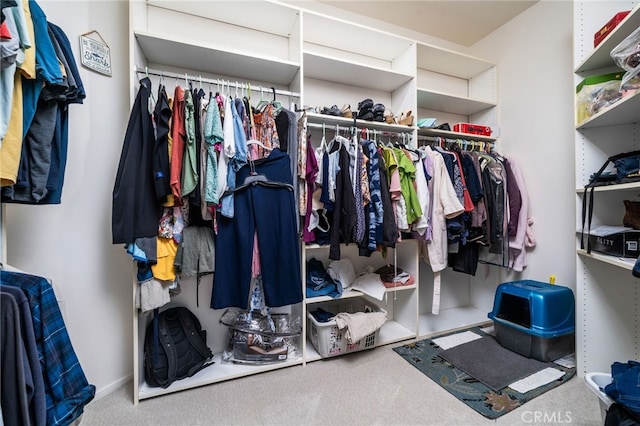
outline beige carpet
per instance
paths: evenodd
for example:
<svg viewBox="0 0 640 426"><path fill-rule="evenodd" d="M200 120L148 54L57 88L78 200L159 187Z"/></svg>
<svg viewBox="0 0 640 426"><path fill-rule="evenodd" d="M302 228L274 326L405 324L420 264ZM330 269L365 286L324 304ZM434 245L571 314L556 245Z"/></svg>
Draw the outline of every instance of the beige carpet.
<svg viewBox="0 0 640 426"><path fill-rule="evenodd" d="M485 418L455 398L392 351L391 345L379 348L242 378L141 401L137 407L133 405L131 383L87 405L80 425L357 425L483 425L487 424L518 425L547 424L602 425L597 397L588 389L583 379L575 377L565 384L544 394L523 406L493 421Z"/></svg>

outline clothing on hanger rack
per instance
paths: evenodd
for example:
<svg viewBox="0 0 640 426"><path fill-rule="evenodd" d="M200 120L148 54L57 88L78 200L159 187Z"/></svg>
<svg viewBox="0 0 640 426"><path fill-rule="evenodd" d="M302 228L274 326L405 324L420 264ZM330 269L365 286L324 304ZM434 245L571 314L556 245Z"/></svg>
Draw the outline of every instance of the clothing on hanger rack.
<svg viewBox="0 0 640 426"><path fill-rule="evenodd" d="M335 129L336 133L339 132L345 132L350 133L355 130L362 132L362 131L371 133L371 136L366 139L373 138L377 136L381 137L385 136L398 137L403 137L411 136L412 132L410 131L404 132L400 132L374 129L366 127L358 126L348 126L348 127L337 124L335 126L331 125L326 125L322 123L308 123L305 125L309 128L316 128L328 130Z"/></svg>
<svg viewBox="0 0 640 426"><path fill-rule="evenodd" d="M246 82L237 82L239 81L232 82L228 80L213 78L206 78L201 76L193 77L189 76L187 73L181 74L160 70L150 69L147 67L143 68L136 68L134 72L144 74L158 76L162 78L166 77L180 79L184 78L187 82L196 80L200 83L205 83L221 85L221 84L226 85L229 89L232 87L236 89L251 89L250 83ZM278 95L299 98L300 94L299 93L270 87L271 91L275 97L276 93Z"/></svg>
<svg viewBox="0 0 640 426"><path fill-rule="evenodd" d="M418 142L426 142L430 144L438 144L442 147L444 144L451 145L455 145L460 147L464 150L484 151L489 152L493 150L495 146L494 142L488 141L483 141L471 139L465 139L459 138L455 139L438 136L432 136L418 135Z"/></svg>

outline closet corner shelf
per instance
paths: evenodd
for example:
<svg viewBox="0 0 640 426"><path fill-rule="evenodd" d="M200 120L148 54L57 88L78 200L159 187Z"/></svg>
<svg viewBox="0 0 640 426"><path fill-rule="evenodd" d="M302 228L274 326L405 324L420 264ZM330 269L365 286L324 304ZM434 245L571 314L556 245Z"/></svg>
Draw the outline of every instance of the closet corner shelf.
<svg viewBox="0 0 640 426"><path fill-rule="evenodd" d="M594 192L613 191L637 191L640 187L640 182L628 182L630 183L617 184L598 186L594 188ZM584 194L585 190L584 187L576 187L576 193L580 194Z"/></svg>
<svg viewBox="0 0 640 426"><path fill-rule="evenodd" d="M391 92L399 88L413 79L413 75L398 72L396 71L349 62L336 58L304 51L303 57L304 75L310 78L341 84L375 90Z"/></svg>
<svg viewBox="0 0 640 426"><path fill-rule="evenodd" d="M294 79L300 68L299 64L289 61L257 56L252 53L231 51L211 45L207 46L195 44L185 40L168 39L160 35L136 31L135 36L147 60L152 63L156 63L181 68L190 67L197 67L193 70L226 76L232 75L238 78L257 81L267 81L282 85L289 86Z"/></svg>
<svg viewBox="0 0 640 426"><path fill-rule="evenodd" d="M423 69L442 74L449 75L468 80L494 67L495 64L482 59L452 51L444 48L429 45L421 43L417 43L417 55L418 59L417 67Z"/></svg>
<svg viewBox="0 0 640 426"><path fill-rule="evenodd" d="M417 107L421 108L468 116L491 108L497 106L496 102L480 100L462 97L435 91L424 88L417 88Z"/></svg>
<svg viewBox="0 0 640 426"><path fill-rule="evenodd" d="M494 142L498 139L494 137L489 137L471 134L440 130L436 129L426 128L418 128L418 136L436 136L445 138L450 139L458 139L475 141L490 142Z"/></svg>
<svg viewBox="0 0 640 426"><path fill-rule="evenodd" d="M611 50L617 46L622 41L633 31L640 26L640 5L637 5L595 49L576 67L575 72L578 74L615 65L610 55Z"/></svg>
<svg viewBox="0 0 640 426"><path fill-rule="evenodd" d="M380 122L356 119L356 126L360 129L375 129L383 132L402 133L411 133L414 129L414 127L404 125L390 124ZM325 114L307 113L307 119L309 123L325 124L327 130L331 130L331 127L337 125L344 127L352 127L354 122L353 118L339 117ZM317 246L311 245L306 248L317 248Z"/></svg>
<svg viewBox="0 0 640 426"><path fill-rule="evenodd" d="M624 98L608 107L576 126L576 130L581 130L591 128L635 123L640 121L640 90L633 94Z"/></svg>
<svg viewBox="0 0 640 426"><path fill-rule="evenodd" d="M577 254L585 258L589 258L595 260L615 266L621 268L631 271L634 265L635 259L616 257L594 252L589 254L586 250L582 249L578 249Z"/></svg>

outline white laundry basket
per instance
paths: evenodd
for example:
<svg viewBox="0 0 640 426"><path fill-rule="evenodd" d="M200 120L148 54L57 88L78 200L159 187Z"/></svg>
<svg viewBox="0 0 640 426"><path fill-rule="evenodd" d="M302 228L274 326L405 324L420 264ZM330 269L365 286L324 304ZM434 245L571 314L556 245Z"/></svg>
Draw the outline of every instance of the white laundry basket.
<svg viewBox="0 0 640 426"><path fill-rule="evenodd" d="M321 357L330 357L363 350L373 348L377 345L380 329L353 343L349 343L345 336L346 330L340 330L337 325L336 321L333 319L327 322L319 322L313 316L310 309L308 313L308 334L311 341ZM385 310L360 298L351 298L346 300L331 302L321 305L321 308L334 314L342 313L371 312L382 312L386 315Z"/></svg>
<svg viewBox="0 0 640 426"><path fill-rule="evenodd" d="M602 424L604 424L607 410L612 403L614 402L604 391L605 386L612 382L611 374L595 372L586 373L585 381L589 388L598 396L602 420Z"/></svg>

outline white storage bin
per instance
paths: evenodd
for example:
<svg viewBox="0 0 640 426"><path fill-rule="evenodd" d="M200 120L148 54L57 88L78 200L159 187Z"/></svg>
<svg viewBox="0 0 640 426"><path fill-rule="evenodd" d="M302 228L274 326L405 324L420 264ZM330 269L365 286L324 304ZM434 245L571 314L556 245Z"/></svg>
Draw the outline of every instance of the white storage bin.
<svg viewBox="0 0 640 426"><path fill-rule="evenodd" d="M605 419L607 410L612 403L614 402L604 391L605 386L611 383L612 379L611 374L605 373L592 372L586 374L585 381L590 389L598 396L599 400L601 415L603 425Z"/></svg>
<svg viewBox="0 0 640 426"><path fill-rule="evenodd" d="M319 353L321 357L330 357L372 348L376 346L379 336L380 328L356 342L349 344L345 335L346 329L340 330L335 320L331 320L327 322L318 322L311 313L314 309L309 309L308 315L308 331L311 342ZM343 301L329 302L321 306L321 308L334 314L342 313L371 312L382 312L386 315L385 310L360 298L351 298Z"/></svg>

